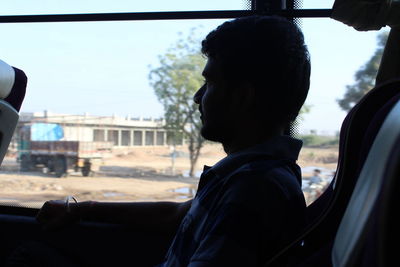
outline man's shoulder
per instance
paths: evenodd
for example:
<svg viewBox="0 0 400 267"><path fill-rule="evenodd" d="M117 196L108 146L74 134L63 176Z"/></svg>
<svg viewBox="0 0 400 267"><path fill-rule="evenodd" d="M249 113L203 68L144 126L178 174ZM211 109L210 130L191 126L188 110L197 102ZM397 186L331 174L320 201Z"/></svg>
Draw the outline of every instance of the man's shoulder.
<svg viewBox="0 0 400 267"><path fill-rule="evenodd" d="M290 180L297 180L301 174L300 167L294 161L285 159L257 158L253 160L247 162L240 166L226 178L233 177L239 178L240 177L245 177L248 179L253 179L263 181L273 180L285 178L290 178Z"/></svg>
<svg viewBox="0 0 400 267"><path fill-rule="evenodd" d="M215 164L211 169L220 176L225 176L247 164L252 164L255 169L257 164L257 169L265 170L270 168L270 164L274 164L275 160L283 161L296 162L302 145L302 141L286 136L276 136L263 143L260 143L229 155Z"/></svg>
<svg viewBox="0 0 400 267"><path fill-rule="evenodd" d="M280 194L286 198L292 195L296 195L301 193L301 175L298 166L294 163L289 163L284 160L258 160L249 162L239 167L233 172L223 178L225 186L224 187L226 195L233 195L236 199L238 195L252 198L254 197L258 198L273 194L274 195ZM296 174L296 169L298 169Z"/></svg>

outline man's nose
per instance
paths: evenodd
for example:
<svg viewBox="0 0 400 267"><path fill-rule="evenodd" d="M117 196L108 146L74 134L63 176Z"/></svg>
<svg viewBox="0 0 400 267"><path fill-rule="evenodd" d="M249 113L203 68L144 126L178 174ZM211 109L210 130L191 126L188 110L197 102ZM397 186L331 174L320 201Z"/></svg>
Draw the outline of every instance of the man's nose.
<svg viewBox="0 0 400 267"><path fill-rule="evenodd" d="M200 104L206 88L206 85L203 85L195 94L193 98L193 99L196 104Z"/></svg>

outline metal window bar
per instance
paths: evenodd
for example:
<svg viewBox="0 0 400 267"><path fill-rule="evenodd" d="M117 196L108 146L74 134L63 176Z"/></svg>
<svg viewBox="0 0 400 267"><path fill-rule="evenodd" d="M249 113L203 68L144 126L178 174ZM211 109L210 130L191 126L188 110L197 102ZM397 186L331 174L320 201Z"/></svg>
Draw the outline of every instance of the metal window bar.
<svg viewBox="0 0 400 267"><path fill-rule="evenodd" d="M285 10L264 11L249 10L235 11L230 10L222 11L189 11L167 12L143 12L121 13L97 13L75 14L60 14L38 15L4 15L0 16L0 23L28 23L51 22L74 22L107 21L124 21L147 20L171 20L194 19L227 19L248 16L257 14L264 15L277 15L290 18L319 18L330 17L332 10L330 9L283 9Z"/></svg>

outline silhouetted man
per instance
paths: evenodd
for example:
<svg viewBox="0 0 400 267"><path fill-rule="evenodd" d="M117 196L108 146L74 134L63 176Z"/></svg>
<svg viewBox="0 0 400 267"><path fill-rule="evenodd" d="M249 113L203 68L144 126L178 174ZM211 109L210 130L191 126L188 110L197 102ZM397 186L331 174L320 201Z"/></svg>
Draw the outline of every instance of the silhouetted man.
<svg viewBox="0 0 400 267"><path fill-rule="evenodd" d="M301 176L299 167L295 164L302 142L285 135L284 130L297 116L308 94L310 70L309 55L301 32L294 24L283 18L253 16L226 22L210 33L202 43L202 52L209 58L203 73L205 83L194 96L194 101L199 104L203 126L201 132L206 139L222 143L227 156L212 167L205 167L194 200L183 203L163 202L141 203L116 203L82 202L70 205L80 207L66 212L65 203L58 201L47 201L38 216L38 220L48 227L57 228L80 217L84 219L134 225L141 229L151 229L176 234L165 260L160 266L260 266L281 247L295 236L304 226L306 205L301 189Z"/></svg>
<svg viewBox="0 0 400 267"><path fill-rule="evenodd" d="M202 52L209 58L203 73L205 84L194 96L195 102L199 104L203 126L201 132L206 139L221 142L228 156L210 168L206 168L201 177L197 194L177 233L166 260L165 266L259 266L274 252L303 228L304 220L305 204L301 188L301 177L299 167L295 164L302 142L283 135L285 127L296 118L308 92L310 68L309 57L300 30L285 19L274 17L248 17L225 23L209 34L202 43Z"/></svg>

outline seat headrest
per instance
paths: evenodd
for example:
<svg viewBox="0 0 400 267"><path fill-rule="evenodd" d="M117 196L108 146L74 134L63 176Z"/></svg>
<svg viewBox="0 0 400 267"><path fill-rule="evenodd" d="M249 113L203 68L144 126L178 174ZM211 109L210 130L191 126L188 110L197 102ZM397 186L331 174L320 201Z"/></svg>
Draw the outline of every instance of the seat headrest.
<svg viewBox="0 0 400 267"><path fill-rule="evenodd" d="M15 81L15 72L13 68L5 62L1 60L0 61L0 99L4 99L8 97L11 91Z"/></svg>
<svg viewBox="0 0 400 267"><path fill-rule="evenodd" d="M27 77L23 71L19 69L9 65L5 61L0 60L0 99L5 100L9 104L17 111L19 111L25 96L27 83Z"/></svg>
<svg viewBox="0 0 400 267"><path fill-rule="evenodd" d="M23 71L17 68L13 67L12 67L14 71L15 75L15 79L11 91L7 97L4 100L10 104L17 111L21 110L20 109L25 96L27 84L27 77Z"/></svg>

